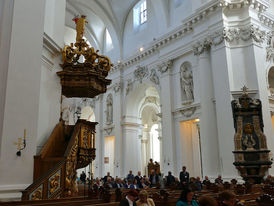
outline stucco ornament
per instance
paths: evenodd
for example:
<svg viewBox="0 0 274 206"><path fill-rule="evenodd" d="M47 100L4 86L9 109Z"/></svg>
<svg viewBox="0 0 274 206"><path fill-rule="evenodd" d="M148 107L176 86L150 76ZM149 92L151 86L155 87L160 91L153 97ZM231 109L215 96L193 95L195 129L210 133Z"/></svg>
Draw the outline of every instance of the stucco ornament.
<svg viewBox="0 0 274 206"><path fill-rule="evenodd" d="M205 51L209 50L211 47L212 43L212 39L209 37L207 38L202 41L200 41L193 45L193 49L194 55L200 55Z"/></svg>
<svg viewBox="0 0 274 206"><path fill-rule="evenodd" d="M114 84L113 90L114 88L115 93L119 92L122 88L122 83L118 83Z"/></svg>
<svg viewBox="0 0 274 206"><path fill-rule="evenodd" d="M142 83L142 80L146 77L148 76L148 68L144 66L137 66L137 68L134 72L134 76L137 81L141 81L139 82Z"/></svg>
<svg viewBox="0 0 274 206"><path fill-rule="evenodd" d="M162 63L157 66L158 67L158 71L162 73L161 74L165 73L166 72L172 67L173 63L173 61L172 60L168 60L168 61Z"/></svg>
<svg viewBox="0 0 274 206"><path fill-rule="evenodd" d="M253 25L250 25L245 27L239 28L234 28L236 27L230 28L224 28L223 34L226 41L231 43L232 42L236 40L237 41L241 40L243 41L247 41L251 39L258 43L262 43L263 42L265 38L266 32Z"/></svg>
<svg viewBox="0 0 274 206"><path fill-rule="evenodd" d="M270 32L268 32L267 35L267 41L266 54L267 52L266 56L266 60L268 61L271 61L271 59L274 63L274 31Z"/></svg>
<svg viewBox="0 0 274 206"><path fill-rule="evenodd" d="M111 94L110 93L107 97L106 104L106 123L108 124L112 124L113 120L113 99Z"/></svg>
<svg viewBox="0 0 274 206"><path fill-rule="evenodd" d="M212 43L215 47L216 46L220 44L224 41L224 36L222 31L217 32L213 33L210 37L212 39Z"/></svg>
<svg viewBox="0 0 274 206"><path fill-rule="evenodd" d="M193 94L193 78L190 64L189 63L185 63L181 65L180 71L180 75L181 91L182 102L183 104L187 104L193 102L194 99Z"/></svg>
<svg viewBox="0 0 274 206"><path fill-rule="evenodd" d="M159 78L157 74L155 69L153 69L151 70L150 79L154 84L159 85Z"/></svg>

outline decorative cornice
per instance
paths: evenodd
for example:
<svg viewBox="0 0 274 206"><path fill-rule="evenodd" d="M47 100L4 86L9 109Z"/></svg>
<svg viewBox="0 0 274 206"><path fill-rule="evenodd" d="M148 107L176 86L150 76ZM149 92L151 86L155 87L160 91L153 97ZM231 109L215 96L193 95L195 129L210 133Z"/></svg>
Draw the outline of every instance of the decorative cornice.
<svg viewBox="0 0 274 206"><path fill-rule="evenodd" d="M58 46L51 37L49 37L44 31L43 38L43 48L44 48L53 56L51 57L55 57L58 56L61 52L61 47Z"/></svg>
<svg viewBox="0 0 274 206"><path fill-rule="evenodd" d="M166 34L159 38L153 41L150 46L145 49L144 51L134 55L130 57L122 63L117 64L112 68L113 72L117 70L122 67L127 67L140 61L143 59L148 57L156 53L159 49L168 45L175 40L179 39L191 32L193 31L192 25L196 24L200 22L206 18L206 17L214 12L218 9L219 1L220 0L216 0L214 1L206 4L198 10L192 15L190 17L183 21L183 25Z"/></svg>
<svg viewBox="0 0 274 206"><path fill-rule="evenodd" d="M201 105L200 107L200 104L192 104L187 106L186 106L175 110L173 113L181 113L181 115L184 115L182 116L189 118L187 117L191 117L194 114L196 110L200 109Z"/></svg>
<svg viewBox="0 0 274 206"><path fill-rule="evenodd" d="M242 8L246 6L247 8L247 6L251 8L260 12L262 12L266 10L269 6L267 2L262 0L228 0L220 0L220 4L219 5L224 8L229 9L238 9Z"/></svg>
<svg viewBox="0 0 274 206"><path fill-rule="evenodd" d="M232 43L230 42L242 40L243 41L247 41L251 39L258 43L262 43L263 42L265 38L266 32L261 30L257 27L253 25L248 25L250 26L240 27L228 27L224 28L224 38L227 42Z"/></svg>
<svg viewBox="0 0 274 206"><path fill-rule="evenodd" d="M258 16L260 21L265 25L273 29L274 27L274 16L267 13L259 13Z"/></svg>
<svg viewBox="0 0 274 206"><path fill-rule="evenodd" d="M197 10L196 10L194 14L193 14L189 17L187 19L183 20L183 24L186 26L193 26L193 25L201 22L202 21L209 15L216 11L219 7L219 0L214 0L216 1L211 1L208 3L207 3L201 7Z"/></svg>
<svg viewBox="0 0 274 206"><path fill-rule="evenodd" d="M54 66L54 64L46 55L42 54L42 62L46 68L49 68L47 69L52 70Z"/></svg>

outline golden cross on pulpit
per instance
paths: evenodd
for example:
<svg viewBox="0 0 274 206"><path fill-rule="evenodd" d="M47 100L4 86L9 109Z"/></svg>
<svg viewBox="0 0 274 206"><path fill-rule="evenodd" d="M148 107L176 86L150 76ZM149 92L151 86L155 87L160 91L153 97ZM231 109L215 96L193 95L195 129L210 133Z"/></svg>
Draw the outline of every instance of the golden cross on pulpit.
<svg viewBox="0 0 274 206"><path fill-rule="evenodd" d="M18 142L14 142L14 146L15 145L17 146L17 150L18 150L16 154L18 155L16 156L21 156L21 150L23 150L26 146L26 129L24 129L24 137L18 138Z"/></svg>

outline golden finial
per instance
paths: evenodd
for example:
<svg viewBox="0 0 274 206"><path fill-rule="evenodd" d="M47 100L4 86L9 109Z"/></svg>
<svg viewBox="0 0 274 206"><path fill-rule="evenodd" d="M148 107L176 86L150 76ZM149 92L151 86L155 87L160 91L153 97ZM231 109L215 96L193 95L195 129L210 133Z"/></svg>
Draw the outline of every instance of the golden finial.
<svg viewBox="0 0 274 206"><path fill-rule="evenodd" d="M76 38L76 42L80 42L83 39L85 27L85 24L89 22L86 20L86 16L85 15L81 15L80 19L77 15L73 20L74 22L75 20L76 26L76 31L77 33Z"/></svg>

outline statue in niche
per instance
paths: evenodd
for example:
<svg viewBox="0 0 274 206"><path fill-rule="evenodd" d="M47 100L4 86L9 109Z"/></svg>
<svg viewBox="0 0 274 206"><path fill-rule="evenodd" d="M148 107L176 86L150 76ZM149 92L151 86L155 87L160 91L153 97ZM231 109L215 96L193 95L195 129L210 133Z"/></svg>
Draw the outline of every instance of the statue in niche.
<svg viewBox="0 0 274 206"><path fill-rule="evenodd" d="M182 99L183 103L189 103L193 102L194 98L193 97L193 78L191 69L189 64L184 64L181 66L180 73L181 91Z"/></svg>
<svg viewBox="0 0 274 206"><path fill-rule="evenodd" d="M249 123L247 123L244 127L244 131L245 135L243 137L243 144L246 148L246 150L254 150L254 146L256 145L256 142L254 138L253 137L253 125Z"/></svg>
<svg viewBox="0 0 274 206"><path fill-rule="evenodd" d="M110 93L107 97L106 104L106 109L107 107L106 114L106 120L107 124L111 124L113 121L113 101L112 96Z"/></svg>

